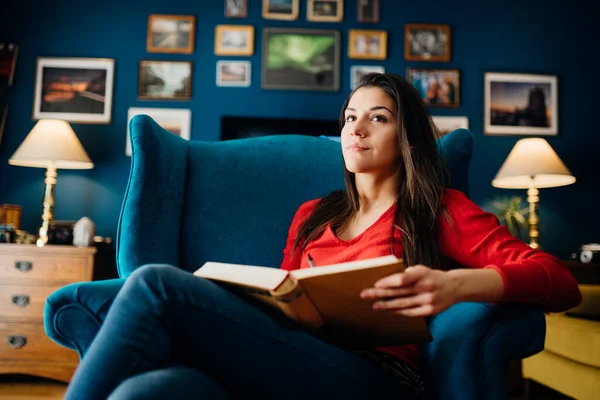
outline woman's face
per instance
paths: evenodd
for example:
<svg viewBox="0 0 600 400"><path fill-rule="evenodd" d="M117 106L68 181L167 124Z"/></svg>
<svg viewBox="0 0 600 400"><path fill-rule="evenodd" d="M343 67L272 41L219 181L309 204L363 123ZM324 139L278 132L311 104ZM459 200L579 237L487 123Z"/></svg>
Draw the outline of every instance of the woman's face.
<svg viewBox="0 0 600 400"><path fill-rule="evenodd" d="M345 111L345 124L341 133L341 139L343 155L346 167L351 173L392 173L398 170L400 158L397 130L397 111L393 100L381 89L377 87L363 87L356 91L350 100Z"/></svg>

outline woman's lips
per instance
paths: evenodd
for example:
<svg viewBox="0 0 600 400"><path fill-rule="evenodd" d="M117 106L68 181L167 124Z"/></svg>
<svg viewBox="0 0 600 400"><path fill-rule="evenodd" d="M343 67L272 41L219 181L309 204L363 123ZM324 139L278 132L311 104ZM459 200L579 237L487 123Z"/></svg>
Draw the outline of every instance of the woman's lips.
<svg viewBox="0 0 600 400"><path fill-rule="evenodd" d="M353 144L347 147L348 152L349 151L356 152L361 152L369 150L369 148L367 147L356 144Z"/></svg>

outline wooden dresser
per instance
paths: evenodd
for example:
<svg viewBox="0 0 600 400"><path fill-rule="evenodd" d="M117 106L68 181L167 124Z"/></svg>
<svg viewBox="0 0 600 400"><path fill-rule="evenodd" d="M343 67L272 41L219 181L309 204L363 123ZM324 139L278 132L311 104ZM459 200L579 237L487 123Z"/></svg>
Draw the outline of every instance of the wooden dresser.
<svg viewBox="0 0 600 400"><path fill-rule="evenodd" d="M53 292L69 283L92 280L95 247L82 247L51 245L39 248L34 245L16 244L0 244L0 373L14 373L39 376L69 382L79 362L77 352L58 345L46 336L43 324L43 314L46 298Z"/></svg>

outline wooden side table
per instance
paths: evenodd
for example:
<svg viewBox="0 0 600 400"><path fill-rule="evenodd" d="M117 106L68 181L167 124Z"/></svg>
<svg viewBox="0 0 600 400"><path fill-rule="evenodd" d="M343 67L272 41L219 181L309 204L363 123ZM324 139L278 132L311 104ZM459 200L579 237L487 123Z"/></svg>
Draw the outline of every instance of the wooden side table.
<svg viewBox="0 0 600 400"><path fill-rule="evenodd" d="M572 260L563 260L563 261L569 269L579 284L588 285L600 285L600 263L582 263L578 261Z"/></svg>
<svg viewBox="0 0 600 400"><path fill-rule="evenodd" d="M16 244L0 244L0 373L15 373L39 376L69 382L79 362L77 352L58 345L46 336L43 324L43 314L46 298L53 292L70 283L92 280L95 247L82 247L51 245L39 248L34 245Z"/></svg>

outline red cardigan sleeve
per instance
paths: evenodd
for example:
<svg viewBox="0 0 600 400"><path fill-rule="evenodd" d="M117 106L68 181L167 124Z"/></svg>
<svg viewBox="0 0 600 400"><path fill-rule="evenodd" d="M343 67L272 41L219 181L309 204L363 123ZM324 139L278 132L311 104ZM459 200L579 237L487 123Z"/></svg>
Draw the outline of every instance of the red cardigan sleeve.
<svg viewBox="0 0 600 400"><path fill-rule="evenodd" d="M302 252L297 249L292 257L291 253L293 245L297 237L298 230L300 226L311 214L320 199L314 199L302 204L296 212L290 225L285 248L283 251L283 259L280 268L287 270L294 270L300 268L301 258Z"/></svg>
<svg viewBox="0 0 600 400"><path fill-rule="evenodd" d="M462 266L472 268L492 268L498 271L503 278L505 290L501 302L515 302L539 304L547 312L561 312L576 306L581 302L581 295L577 282L564 264L554 256L533 248L511 235L507 228L501 225L494 214L484 211L459 191L448 189L444 196L444 203L449 214L450 222L443 215L440 220L440 241L443 253Z"/></svg>

